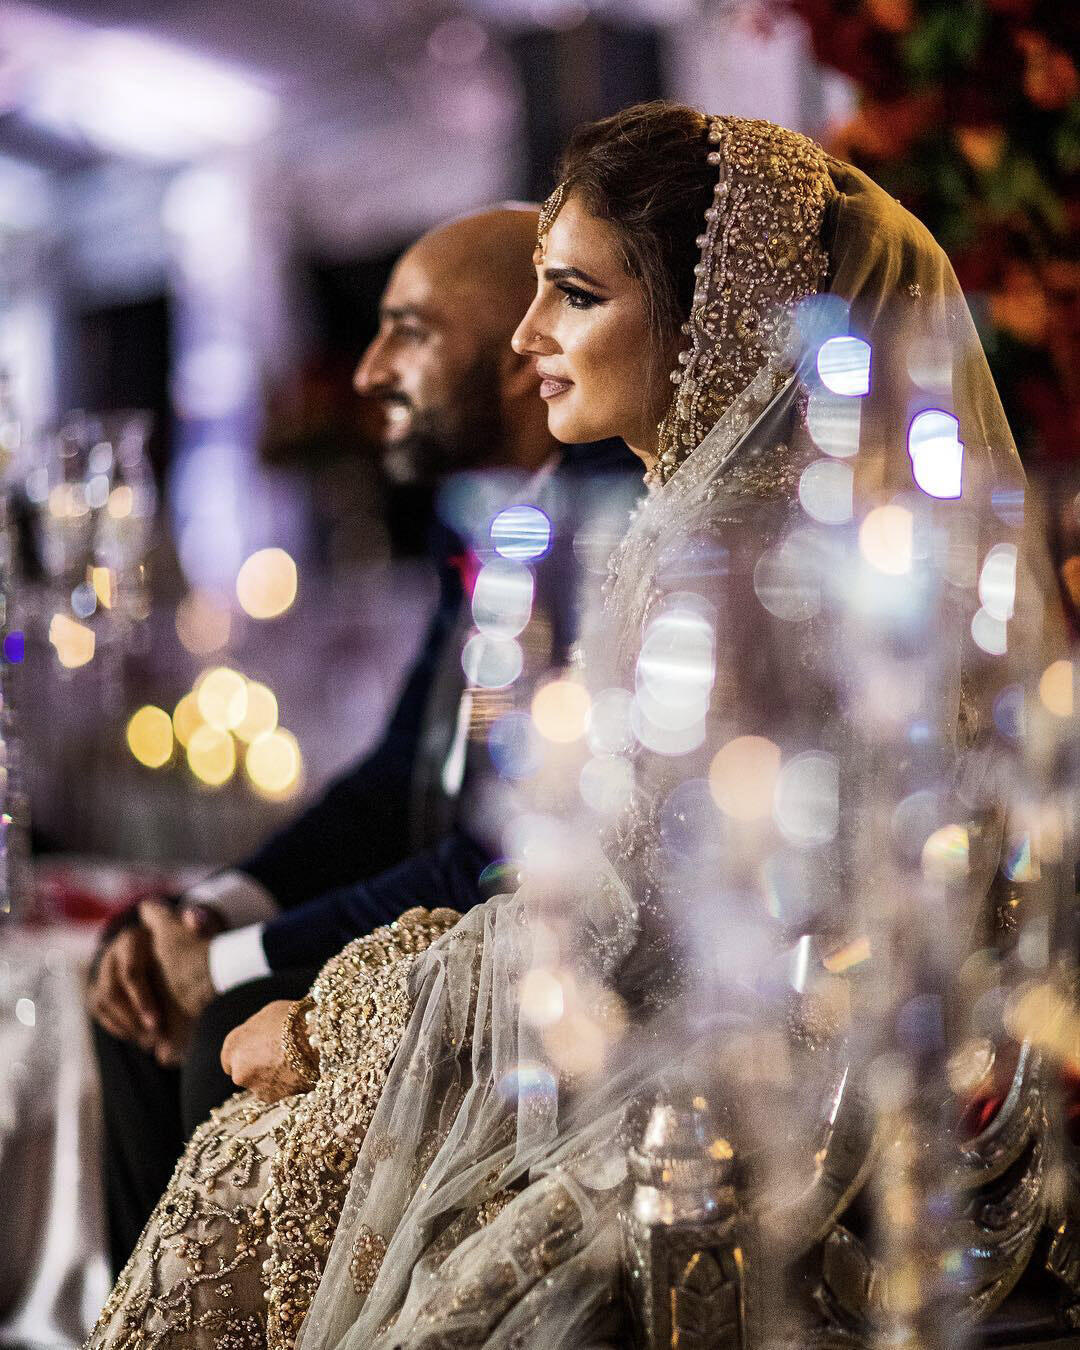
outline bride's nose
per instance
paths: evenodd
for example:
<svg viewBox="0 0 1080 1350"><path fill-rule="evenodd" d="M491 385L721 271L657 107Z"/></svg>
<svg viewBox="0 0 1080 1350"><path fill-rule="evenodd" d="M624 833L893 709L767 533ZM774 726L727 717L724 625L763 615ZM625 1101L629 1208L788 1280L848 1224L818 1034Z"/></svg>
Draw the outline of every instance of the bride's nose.
<svg viewBox="0 0 1080 1350"><path fill-rule="evenodd" d="M532 304L511 338L512 349L519 355L538 355L549 354L558 348L553 340L544 333L539 314L539 302L537 298Z"/></svg>

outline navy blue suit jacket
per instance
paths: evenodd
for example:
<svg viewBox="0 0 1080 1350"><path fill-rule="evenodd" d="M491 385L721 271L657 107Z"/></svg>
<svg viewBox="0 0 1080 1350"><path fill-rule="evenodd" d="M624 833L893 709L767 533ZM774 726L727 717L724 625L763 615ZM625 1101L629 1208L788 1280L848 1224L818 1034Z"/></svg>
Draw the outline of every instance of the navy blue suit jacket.
<svg viewBox="0 0 1080 1350"><path fill-rule="evenodd" d="M423 646L383 738L373 753L338 779L317 802L239 866L268 889L285 911L265 926L262 943L271 969L320 965L352 939L390 921L412 906L448 905L464 912L482 899L480 876L492 859L487 849L459 825L451 824L431 846L415 852L411 841L416 838L414 782L421 730L433 685L444 661L460 668L459 636L464 595L459 573L445 561L441 569L439 602ZM536 583L549 591L555 651L566 651L575 634L572 534L574 517L584 509L586 482L618 494L629 504L640 487L641 466L620 441L568 447L553 477L567 503L566 518L556 524L556 545Z"/></svg>

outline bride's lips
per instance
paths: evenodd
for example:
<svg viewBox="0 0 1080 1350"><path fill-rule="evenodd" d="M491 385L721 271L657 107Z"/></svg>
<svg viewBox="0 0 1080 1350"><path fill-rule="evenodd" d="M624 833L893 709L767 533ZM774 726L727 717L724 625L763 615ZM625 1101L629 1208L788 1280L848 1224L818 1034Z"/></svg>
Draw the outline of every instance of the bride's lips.
<svg viewBox="0 0 1080 1350"><path fill-rule="evenodd" d="M538 368L537 372L541 379L540 392L541 398L548 400L552 399L564 393L572 387L573 381L561 379L543 370Z"/></svg>

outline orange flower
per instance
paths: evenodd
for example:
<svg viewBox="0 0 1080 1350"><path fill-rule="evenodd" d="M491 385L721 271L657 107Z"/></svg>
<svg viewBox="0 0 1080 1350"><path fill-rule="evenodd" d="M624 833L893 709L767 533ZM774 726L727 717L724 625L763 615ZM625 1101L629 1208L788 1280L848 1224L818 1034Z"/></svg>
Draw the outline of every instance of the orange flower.
<svg viewBox="0 0 1080 1350"><path fill-rule="evenodd" d="M1027 344L1035 346L1045 345L1050 317L1050 308L1046 294L1037 276L1030 268L1014 262L1007 269L1002 289L991 296L990 305L992 318L995 324L1005 329Z"/></svg>
<svg viewBox="0 0 1080 1350"><path fill-rule="evenodd" d="M1000 161L1005 143L1005 133L1000 127L958 127L953 134L963 156L974 169L984 172L993 169Z"/></svg>
<svg viewBox="0 0 1080 1350"><path fill-rule="evenodd" d="M1025 59L1023 86L1028 98L1037 106L1048 110L1065 107L1076 95L1080 87L1080 76L1074 63L1066 52L1051 44L1044 35L1033 30L1021 30L1014 39L1017 47Z"/></svg>
<svg viewBox="0 0 1080 1350"><path fill-rule="evenodd" d="M910 31L914 21L911 0L865 0L865 7L870 17L881 27L889 32L898 34Z"/></svg>

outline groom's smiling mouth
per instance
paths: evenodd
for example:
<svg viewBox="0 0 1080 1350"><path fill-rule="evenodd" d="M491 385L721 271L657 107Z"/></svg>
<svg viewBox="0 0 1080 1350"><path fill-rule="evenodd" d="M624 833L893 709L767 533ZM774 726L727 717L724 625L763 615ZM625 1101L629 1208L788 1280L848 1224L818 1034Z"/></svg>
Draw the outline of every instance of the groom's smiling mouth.
<svg viewBox="0 0 1080 1350"><path fill-rule="evenodd" d="M572 387L573 382L556 376L546 371L541 367L537 365L537 373L541 379L540 392L541 398L550 400L564 393Z"/></svg>

